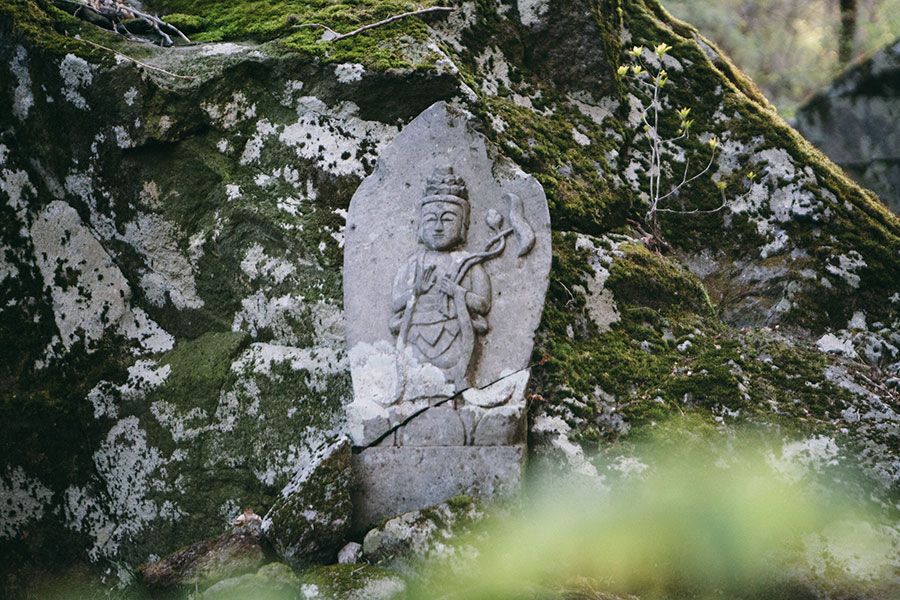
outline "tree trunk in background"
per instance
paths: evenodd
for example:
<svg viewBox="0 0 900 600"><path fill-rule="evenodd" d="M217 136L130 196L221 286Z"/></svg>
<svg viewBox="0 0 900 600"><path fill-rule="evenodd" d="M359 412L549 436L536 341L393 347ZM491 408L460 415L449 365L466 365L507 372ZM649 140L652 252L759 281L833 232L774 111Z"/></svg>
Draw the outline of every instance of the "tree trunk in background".
<svg viewBox="0 0 900 600"><path fill-rule="evenodd" d="M840 22L841 20L839 39L839 62L842 67L848 64L852 58L855 47L855 38L858 10L858 0L839 0L840 4Z"/></svg>

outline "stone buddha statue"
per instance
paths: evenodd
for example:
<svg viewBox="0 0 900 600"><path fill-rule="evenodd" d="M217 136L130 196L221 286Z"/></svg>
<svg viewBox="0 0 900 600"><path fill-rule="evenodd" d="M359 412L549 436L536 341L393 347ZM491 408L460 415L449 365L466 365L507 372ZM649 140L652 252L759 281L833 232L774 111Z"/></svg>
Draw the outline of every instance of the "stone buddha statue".
<svg viewBox="0 0 900 600"><path fill-rule="evenodd" d="M398 338L398 347L403 348L419 363L434 365L443 371L448 381L453 382L458 391L468 387L466 376L472 357L476 336L487 332L488 324L485 317L491 309L491 282L482 265L472 259L472 255L460 249L465 243L469 224L470 208L465 182L448 168L437 168L428 180L418 208L418 248L399 269L393 282L390 329Z"/></svg>

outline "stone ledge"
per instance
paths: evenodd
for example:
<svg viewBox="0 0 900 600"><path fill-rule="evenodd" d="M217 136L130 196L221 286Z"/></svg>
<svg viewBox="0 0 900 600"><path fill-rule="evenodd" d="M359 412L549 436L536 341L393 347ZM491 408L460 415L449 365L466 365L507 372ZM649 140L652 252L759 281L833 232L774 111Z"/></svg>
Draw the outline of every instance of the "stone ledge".
<svg viewBox="0 0 900 600"><path fill-rule="evenodd" d="M525 444L510 446L379 447L369 448L353 456L352 462L354 483L351 492L354 510L352 532L363 532L383 519L435 505L460 494L476 497L497 497L516 493L520 488L525 460Z"/></svg>

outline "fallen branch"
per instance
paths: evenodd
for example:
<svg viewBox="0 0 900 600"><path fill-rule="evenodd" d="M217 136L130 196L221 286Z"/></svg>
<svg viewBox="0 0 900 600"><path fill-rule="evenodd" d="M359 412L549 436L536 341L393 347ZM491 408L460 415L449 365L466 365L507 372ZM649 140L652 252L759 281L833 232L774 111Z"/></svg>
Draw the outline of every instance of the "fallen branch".
<svg viewBox="0 0 900 600"><path fill-rule="evenodd" d="M196 79L196 76L180 75L170 72L164 69L147 64L137 60L118 51L85 39L79 40L103 50L113 53L126 59L144 68L159 72L171 77L186 80L191 80Z"/></svg>
<svg viewBox="0 0 900 600"><path fill-rule="evenodd" d="M108 20L114 32L121 35L120 27L127 33L126 37L134 41L148 42L150 41L136 36L125 26L124 21L131 19L139 19L155 30L162 40L161 45L170 46L174 45L172 38L162 29L165 28L190 44L189 38L176 27L153 15L148 14L129 4L113 0L63 0L79 7L75 12L76 17L81 10L88 10Z"/></svg>
<svg viewBox="0 0 900 600"><path fill-rule="evenodd" d="M313 27L318 27L326 30L326 34L331 34L332 37L323 38L321 41L336 41L356 35L362 32L411 16L420 15L435 12L451 12L456 9L453 7L431 7L429 8L412 11L392 16L388 18L378 22L363 26L355 30L348 33L340 34L329 27L325 25L317 23L310 23L295 25L294 28Z"/></svg>

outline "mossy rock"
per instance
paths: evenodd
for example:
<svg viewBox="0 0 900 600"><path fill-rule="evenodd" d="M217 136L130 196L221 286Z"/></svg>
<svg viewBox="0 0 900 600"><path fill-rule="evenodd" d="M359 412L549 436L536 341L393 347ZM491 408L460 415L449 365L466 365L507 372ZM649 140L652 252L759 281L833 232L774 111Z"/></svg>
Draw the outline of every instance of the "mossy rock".
<svg viewBox="0 0 900 600"><path fill-rule="evenodd" d="M434 506L419 510L411 511L387 520L370 530L364 537L362 551L364 560L368 563L389 568L409 578L421 577L423 569L432 568L438 563L442 569L454 572L465 569L472 557L464 540L488 516L488 510L468 496L460 495Z"/></svg>
<svg viewBox="0 0 900 600"><path fill-rule="evenodd" d="M289 566L281 563L271 563L262 567L254 573L222 580L203 591L197 598L204 600L241 600L251 598L255 600L294 600L300 596L300 579Z"/></svg>
<svg viewBox="0 0 900 600"><path fill-rule="evenodd" d="M656 0L603 0L539 3L455 3L452 14L406 19L333 43L321 41L321 29L293 26L316 21L343 32L414 7L411 2L160 2L161 13L195 31L196 45L167 49L126 42L42 0L9 0L0 11L0 181L0 448L7 459L0 474L17 514L3 513L4 574L34 572L38 578L73 563L104 565L107 559L136 563L215 535L244 508L267 511L302 463L341 429L343 405L352 395L341 326L344 212L357 185L373 169L381 148L421 111L440 99L464 107L480 118L486 137L544 186L552 214L554 260L532 368L533 427L547 417L587 454L637 441L667 419L690 421L717 433L748 424L833 436L846 455L856 451L866 478L897 482L895 419L876 404L892 402L900 324L900 222L782 121L746 77L692 27L671 18ZM708 172L666 199L666 208L705 211L660 216L661 233L674 250L661 257L641 246L640 227L647 210L649 156L637 109L649 100L642 88L617 73L629 47L670 44L663 112L690 105L697 137L664 153L663 176L668 183L680 181L685 164L706 165L713 134L722 150ZM95 268L72 259L62 242L77 230L93 239L120 286L122 317L63 341L59 324L91 301L89 288L75 284ZM43 238L32 233L51 203L78 225ZM853 350L854 358L823 353L815 343L828 333ZM561 36L584 41L578 60L564 61L567 46L541 47ZM875 494L886 505L897 503L895 482ZM613 316L600 323L594 304L601 296ZM666 114L661 128L676 129L678 120Z"/></svg>
<svg viewBox="0 0 900 600"><path fill-rule="evenodd" d="M370 565L340 564L307 569L301 574L302 588L301 598L305 599L323 598L329 600L392 600L406 597L406 585L402 578L390 570Z"/></svg>
<svg viewBox="0 0 900 600"><path fill-rule="evenodd" d="M302 466L291 482L283 489L267 514L264 523L265 535L281 558L296 568L311 564L332 562L343 543L350 526L352 509L350 490L352 483L351 460L351 447L348 439L344 438L328 446Z"/></svg>

